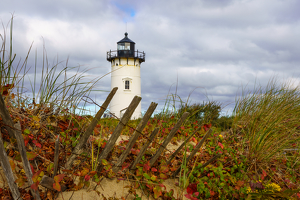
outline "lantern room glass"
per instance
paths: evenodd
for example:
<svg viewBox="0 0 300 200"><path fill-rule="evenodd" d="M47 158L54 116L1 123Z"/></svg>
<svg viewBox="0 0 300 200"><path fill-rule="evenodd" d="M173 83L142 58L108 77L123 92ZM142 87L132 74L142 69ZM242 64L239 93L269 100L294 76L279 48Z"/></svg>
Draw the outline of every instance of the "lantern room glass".
<svg viewBox="0 0 300 200"><path fill-rule="evenodd" d="M130 50L130 43L119 43L118 46L118 50Z"/></svg>

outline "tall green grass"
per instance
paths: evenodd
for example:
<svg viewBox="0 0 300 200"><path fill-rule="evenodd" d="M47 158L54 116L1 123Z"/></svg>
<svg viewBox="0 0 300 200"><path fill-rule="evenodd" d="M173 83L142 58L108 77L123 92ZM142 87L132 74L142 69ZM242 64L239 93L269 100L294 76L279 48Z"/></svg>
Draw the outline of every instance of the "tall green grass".
<svg viewBox="0 0 300 200"><path fill-rule="evenodd" d="M12 32L13 28L13 16L7 25L8 26L4 26L4 24L2 24L3 31L2 35L0 32L1 47L0 48L0 89L1 95L6 86L8 89L12 89L21 79L19 75L26 64L28 56L28 53L22 65L22 62L18 62L17 66L13 66L13 62L15 61L16 55L17 54L13 54L13 36ZM7 37L8 27L9 29L9 38L7 42Z"/></svg>
<svg viewBox="0 0 300 200"><path fill-rule="evenodd" d="M83 110L85 106L85 102L82 101L83 96L88 96L94 89L96 83L107 74L89 81L86 76L88 69L81 70L80 66L74 67L68 67L68 58L64 67L61 67L63 63L58 61L53 65L49 64L46 51L44 46L42 53L43 57L41 65L37 61L37 53L36 51L35 56L33 80L26 78L29 70L27 66L29 56L32 46L30 46L24 61L20 61L15 65L15 60L16 56L13 52L13 17L12 17L6 28L3 24L4 33L0 35L1 40L0 59L0 84L1 94L4 89L14 90L16 98L13 102L14 106L21 107L31 104L38 108L36 110L36 114L45 107L51 106L52 109L56 108L57 112L64 109L68 109L75 113L76 108L78 113ZM25 86L27 81L29 81L31 86L31 95L32 93L31 101L26 97L24 95L26 89ZM8 26L10 35L9 40L7 38ZM40 76L40 82L37 84L37 76ZM37 68L41 68L41 73L38 74Z"/></svg>
<svg viewBox="0 0 300 200"><path fill-rule="evenodd" d="M250 164L250 168L261 164L262 165L267 164L273 158L287 148L291 148L293 145L299 147L300 134L297 127L300 126L300 99L299 86L293 86L291 82L279 84L276 78L272 78L265 88L260 86L254 88L253 92L244 93L241 97L237 99L234 110L233 123L233 127L236 134L241 134L244 139L244 146Z"/></svg>

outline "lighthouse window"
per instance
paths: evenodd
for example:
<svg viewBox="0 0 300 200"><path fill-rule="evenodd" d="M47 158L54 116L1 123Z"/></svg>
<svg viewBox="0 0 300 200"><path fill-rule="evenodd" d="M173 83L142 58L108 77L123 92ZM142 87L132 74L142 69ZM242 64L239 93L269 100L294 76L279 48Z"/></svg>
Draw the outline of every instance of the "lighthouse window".
<svg viewBox="0 0 300 200"><path fill-rule="evenodd" d="M130 50L130 43L125 43L125 50Z"/></svg>
<svg viewBox="0 0 300 200"><path fill-rule="evenodd" d="M118 50L125 50L125 43L121 43L119 44L118 45Z"/></svg>
<svg viewBox="0 0 300 200"><path fill-rule="evenodd" d="M130 82L131 81L127 80L125 82L125 89L129 90L130 88Z"/></svg>

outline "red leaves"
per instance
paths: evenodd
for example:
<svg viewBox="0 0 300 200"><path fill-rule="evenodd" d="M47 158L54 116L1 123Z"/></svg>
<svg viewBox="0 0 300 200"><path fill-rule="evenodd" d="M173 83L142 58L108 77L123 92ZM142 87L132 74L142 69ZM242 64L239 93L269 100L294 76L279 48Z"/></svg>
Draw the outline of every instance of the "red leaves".
<svg viewBox="0 0 300 200"><path fill-rule="evenodd" d="M26 147L28 143L28 142L32 141L37 147L41 148L41 143L37 142L39 141L35 139L34 138L33 134L30 134L30 131L27 129L25 129L24 132L25 135L23 136L24 138L24 142ZM38 136L37 138L38 140L40 136Z"/></svg>
<svg viewBox="0 0 300 200"><path fill-rule="evenodd" d="M198 196L199 194L199 192L195 192L197 193L192 194L194 195L190 194L185 194L185 197L188 199L194 200L198 200L199 199L193 196Z"/></svg>
<svg viewBox="0 0 300 200"><path fill-rule="evenodd" d="M128 168L130 165L130 163L123 163L121 171L123 171L123 170Z"/></svg>
<svg viewBox="0 0 300 200"><path fill-rule="evenodd" d="M37 189L38 191L38 187L39 183L44 175L44 172L41 170L39 170L39 171L33 174L32 179L34 183L31 185L31 188L36 191Z"/></svg>
<svg viewBox="0 0 300 200"><path fill-rule="evenodd" d="M41 148L41 144L36 141L38 140L34 140L32 141L37 147Z"/></svg>
<svg viewBox="0 0 300 200"><path fill-rule="evenodd" d="M193 136L191 140L195 143L197 144L198 142L196 138L194 137Z"/></svg>
<svg viewBox="0 0 300 200"><path fill-rule="evenodd" d="M59 182L62 180L63 180L63 179L65 175L63 174L58 174L60 175L56 175L54 178L54 181Z"/></svg>
<svg viewBox="0 0 300 200"><path fill-rule="evenodd" d="M85 175L84 179L86 180L84 181L89 181L90 179L90 175Z"/></svg>
<svg viewBox="0 0 300 200"><path fill-rule="evenodd" d="M172 165L172 168L171 166L170 171L176 171L177 170L177 166L176 165Z"/></svg>
<svg viewBox="0 0 300 200"><path fill-rule="evenodd" d="M151 168L151 171L155 172L159 171L155 168Z"/></svg>
<svg viewBox="0 0 300 200"><path fill-rule="evenodd" d="M149 171L150 169L150 161L149 161L143 165L143 171Z"/></svg>
<svg viewBox="0 0 300 200"><path fill-rule="evenodd" d="M168 166L166 165L161 165L159 171L159 172L163 173L167 173L169 170Z"/></svg>
<svg viewBox="0 0 300 200"><path fill-rule="evenodd" d="M39 170L39 171L33 174L32 178L33 182L37 182L38 180L38 178L40 174L42 171L43 170Z"/></svg>
<svg viewBox="0 0 300 200"><path fill-rule="evenodd" d="M30 187L32 187L30 188L36 191L38 190L38 188L39 182L37 182L33 183Z"/></svg>
<svg viewBox="0 0 300 200"><path fill-rule="evenodd" d="M94 133L96 136L100 134L100 131L98 127L97 128L98 124L94 129Z"/></svg>
<svg viewBox="0 0 300 200"><path fill-rule="evenodd" d="M159 185L160 187L165 189L166 191L166 186L164 184L160 183Z"/></svg>
<svg viewBox="0 0 300 200"><path fill-rule="evenodd" d="M92 171L88 174L91 176L94 176L97 172L96 171Z"/></svg>
<svg viewBox="0 0 300 200"><path fill-rule="evenodd" d="M155 199L158 199L159 196L162 196L162 190L161 186L155 186L153 189Z"/></svg>
<svg viewBox="0 0 300 200"><path fill-rule="evenodd" d="M240 188L244 185L244 181L238 180L236 184L235 189L240 190Z"/></svg>
<svg viewBox="0 0 300 200"><path fill-rule="evenodd" d="M14 86L14 84L6 84L6 85L1 88L0 87L0 92L1 92L3 96L7 96L8 94L8 90L12 89Z"/></svg>
<svg viewBox="0 0 300 200"><path fill-rule="evenodd" d="M58 125L60 128L62 132L66 131L68 127L69 123L61 120L58 122Z"/></svg>
<svg viewBox="0 0 300 200"><path fill-rule="evenodd" d="M56 183L53 183L53 188L58 191L61 191L61 187L59 183L58 182L54 182Z"/></svg>
<svg viewBox="0 0 300 200"><path fill-rule="evenodd" d="M142 176L143 175L142 170L138 168L136 171L136 176Z"/></svg>
<svg viewBox="0 0 300 200"><path fill-rule="evenodd" d="M186 189L188 194L192 194L196 192L197 192L197 184L193 183L195 184L191 184L186 188L188 189Z"/></svg>
<svg viewBox="0 0 300 200"><path fill-rule="evenodd" d="M220 148L223 149L224 149L224 147L222 143L218 142L218 146L222 147Z"/></svg>
<svg viewBox="0 0 300 200"><path fill-rule="evenodd" d="M151 179L152 181L156 181L157 180L157 176L153 175L152 174Z"/></svg>
<svg viewBox="0 0 300 200"><path fill-rule="evenodd" d="M30 166L32 173L35 173L34 169L31 163Z"/></svg>
<svg viewBox="0 0 300 200"><path fill-rule="evenodd" d="M185 194L185 197L188 199L195 200L199 199L197 197L199 194L199 192L197 192L197 184L195 183L191 184L187 187L187 194Z"/></svg>
<svg viewBox="0 0 300 200"><path fill-rule="evenodd" d="M108 162L107 160L103 159L101 160L103 167L104 165L104 169L108 172L110 172L110 171L112 167L113 166L109 163Z"/></svg>
<svg viewBox="0 0 300 200"><path fill-rule="evenodd" d="M24 140L25 145L26 147L30 139L28 136L26 136L25 135Z"/></svg>
<svg viewBox="0 0 300 200"><path fill-rule="evenodd" d="M107 142L105 141L104 141L101 147L103 150L105 147Z"/></svg>
<svg viewBox="0 0 300 200"><path fill-rule="evenodd" d="M212 125L210 124L204 124L203 127L205 131L208 131L209 129Z"/></svg>
<svg viewBox="0 0 300 200"><path fill-rule="evenodd" d="M55 183L53 183L53 188L57 190L57 191L61 191L61 187L59 183L60 182L62 181L65 175L63 174L58 174L60 175L56 175L54 178Z"/></svg>
<svg viewBox="0 0 300 200"><path fill-rule="evenodd" d="M140 151L139 149L131 149L131 153L135 155L138 155Z"/></svg>
<svg viewBox="0 0 300 200"><path fill-rule="evenodd" d="M267 175L266 171L264 170L262 170L261 180L265 180L264 179Z"/></svg>

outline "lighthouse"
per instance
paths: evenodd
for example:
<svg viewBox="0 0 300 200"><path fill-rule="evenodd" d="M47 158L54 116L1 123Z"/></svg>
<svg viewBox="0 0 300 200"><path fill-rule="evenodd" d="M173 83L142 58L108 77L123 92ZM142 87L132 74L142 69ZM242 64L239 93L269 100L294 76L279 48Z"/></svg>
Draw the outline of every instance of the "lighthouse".
<svg viewBox="0 0 300 200"><path fill-rule="evenodd" d="M118 89L110 104L110 112L116 116L116 117L121 118L125 112L130 103L135 96L141 96L141 84L140 67L142 62L145 62L145 53L137 50L135 50L135 42L134 42L128 38L128 33L126 32L124 38L117 43L117 50L111 50L107 52L107 59L111 64L111 89L118 86ZM141 102L132 115L131 119L137 119L141 117Z"/></svg>

